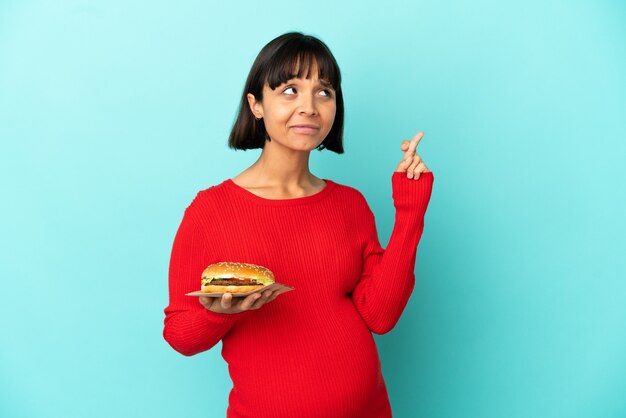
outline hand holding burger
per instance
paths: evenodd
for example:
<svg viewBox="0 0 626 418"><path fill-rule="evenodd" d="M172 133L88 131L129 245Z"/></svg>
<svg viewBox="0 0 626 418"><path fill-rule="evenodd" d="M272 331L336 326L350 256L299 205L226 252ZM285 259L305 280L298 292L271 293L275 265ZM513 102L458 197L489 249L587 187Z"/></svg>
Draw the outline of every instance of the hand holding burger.
<svg viewBox="0 0 626 418"><path fill-rule="evenodd" d="M233 298L231 293L225 293L221 298L200 296L199 299L200 303L208 310L218 313L232 314L239 313L249 310L255 310L260 308L264 304L273 300L278 296L278 291L268 291L264 292L257 292L249 295L244 298L235 298L236 300L233 304Z"/></svg>

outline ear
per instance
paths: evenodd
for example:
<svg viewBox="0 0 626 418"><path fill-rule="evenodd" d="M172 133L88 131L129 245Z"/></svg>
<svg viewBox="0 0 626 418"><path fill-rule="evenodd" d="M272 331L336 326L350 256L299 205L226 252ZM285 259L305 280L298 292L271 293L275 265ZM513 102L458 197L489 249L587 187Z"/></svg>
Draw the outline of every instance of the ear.
<svg viewBox="0 0 626 418"><path fill-rule="evenodd" d="M262 118L263 116L263 111L262 104L256 100L256 99L253 94L249 93L248 92L247 97L248 103L253 114L255 118Z"/></svg>

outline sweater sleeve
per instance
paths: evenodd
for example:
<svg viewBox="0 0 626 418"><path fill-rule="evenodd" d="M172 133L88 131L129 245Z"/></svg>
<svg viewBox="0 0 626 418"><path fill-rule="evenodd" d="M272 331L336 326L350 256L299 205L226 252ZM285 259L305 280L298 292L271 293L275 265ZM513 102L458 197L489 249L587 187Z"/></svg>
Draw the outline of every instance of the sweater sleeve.
<svg viewBox="0 0 626 418"><path fill-rule="evenodd" d="M187 293L199 290L201 274L206 266L218 261L212 258L210 246L212 241L206 239L204 232L196 219L192 203L186 210L175 237L171 253L169 269L169 304L164 310L165 316L163 334L164 339L177 351L186 356L194 355L212 348L244 313L236 314L225 314L212 312L202 306L197 297L186 296Z"/></svg>
<svg viewBox="0 0 626 418"><path fill-rule="evenodd" d="M434 177L433 172L423 172L418 180L408 179L405 173L395 171L392 176L392 196L396 210L394 226L386 250L381 247L377 234L374 214L367 204L364 224L365 242L363 253L363 267L360 279L352 293L353 303L369 329L376 334L385 334L393 328L401 316L415 285L414 271L417 247L423 231L425 213L430 199Z"/></svg>

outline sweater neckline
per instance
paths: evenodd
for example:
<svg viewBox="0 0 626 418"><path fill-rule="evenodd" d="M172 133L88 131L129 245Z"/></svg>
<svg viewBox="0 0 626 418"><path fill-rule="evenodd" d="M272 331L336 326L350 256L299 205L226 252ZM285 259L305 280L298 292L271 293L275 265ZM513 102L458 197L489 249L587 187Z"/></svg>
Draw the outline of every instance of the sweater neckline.
<svg viewBox="0 0 626 418"><path fill-rule="evenodd" d="M307 204L319 201L329 194L333 190L336 185L336 183L331 180L322 177L326 184L323 189L311 195L301 197L282 199L269 199L259 196L244 188L236 184L232 179L228 178L221 183L241 196L247 199L260 204L276 206Z"/></svg>

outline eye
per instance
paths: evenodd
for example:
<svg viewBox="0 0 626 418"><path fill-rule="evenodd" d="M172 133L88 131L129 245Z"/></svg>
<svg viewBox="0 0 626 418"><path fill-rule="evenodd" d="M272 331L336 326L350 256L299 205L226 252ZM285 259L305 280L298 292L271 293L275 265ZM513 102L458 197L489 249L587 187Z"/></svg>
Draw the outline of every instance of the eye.
<svg viewBox="0 0 626 418"><path fill-rule="evenodd" d="M291 89L294 90L295 93L295 88L293 87L287 87L287 88L283 90L283 94L284 93ZM291 93L286 93L289 95L291 95Z"/></svg>
<svg viewBox="0 0 626 418"><path fill-rule="evenodd" d="M322 91L327 93L325 94L327 97L331 97L332 95L332 94L331 90L327 89L322 90Z"/></svg>

